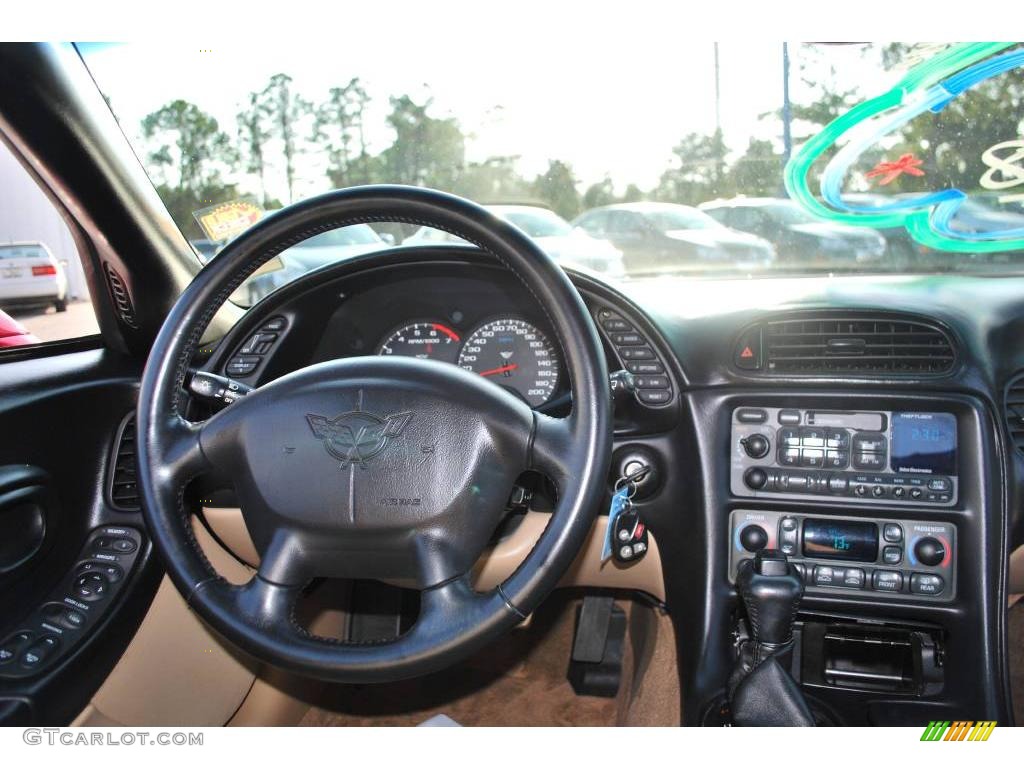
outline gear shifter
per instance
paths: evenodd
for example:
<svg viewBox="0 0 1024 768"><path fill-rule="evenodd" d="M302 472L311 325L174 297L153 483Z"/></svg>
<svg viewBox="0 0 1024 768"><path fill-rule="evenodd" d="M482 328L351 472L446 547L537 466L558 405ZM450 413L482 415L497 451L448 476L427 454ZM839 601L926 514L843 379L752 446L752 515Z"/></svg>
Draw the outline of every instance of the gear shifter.
<svg viewBox="0 0 1024 768"><path fill-rule="evenodd" d="M795 568L789 564L786 555L777 550L762 550L757 552L753 560L745 560L739 567L736 584L747 611L751 638L743 643L729 685L733 720L736 725L780 726L809 726L815 723L799 686L787 671L791 657L793 644L793 627L803 592L803 582Z"/></svg>

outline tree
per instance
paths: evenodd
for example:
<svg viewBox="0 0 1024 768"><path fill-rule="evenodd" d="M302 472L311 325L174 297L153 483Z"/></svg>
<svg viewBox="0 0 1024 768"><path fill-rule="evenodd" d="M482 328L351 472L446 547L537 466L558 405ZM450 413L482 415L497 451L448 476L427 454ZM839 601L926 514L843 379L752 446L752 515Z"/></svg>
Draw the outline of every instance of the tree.
<svg viewBox="0 0 1024 768"><path fill-rule="evenodd" d="M452 191L458 194L482 203L493 202L502 202L521 197L527 192L528 185L518 174L515 167L519 156L498 156L488 158L482 162L471 162L467 164L456 181Z"/></svg>
<svg viewBox="0 0 1024 768"><path fill-rule="evenodd" d="M692 133L684 137L672 150L677 162L662 174L656 193L657 198L668 201L693 205L713 198L726 196L729 191L723 158L729 153L719 129L711 135Z"/></svg>
<svg viewBox="0 0 1024 768"><path fill-rule="evenodd" d="M573 219L580 211L581 198L576 187L577 180L570 164L560 160L554 159L549 161L548 170L536 177L532 185L533 193L550 206L553 210L564 218Z"/></svg>
<svg viewBox="0 0 1024 768"><path fill-rule="evenodd" d="M370 160L365 140L364 117L366 108L369 103L369 97L359 78L351 79L345 86L330 88L327 100L316 108L313 133L313 141L324 141L330 163L327 174L334 186L339 187L369 183L373 180L370 173Z"/></svg>
<svg viewBox="0 0 1024 768"><path fill-rule="evenodd" d="M282 146L289 203L294 202L295 168L295 158L301 150L299 143L301 122L311 114L312 105L296 93L292 86L292 78L283 72L272 76L269 83L261 94L261 101L272 126L271 133L282 142Z"/></svg>
<svg viewBox="0 0 1024 768"><path fill-rule="evenodd" d="M453 118L435 118L428 114L432 98L419 105L408 95L390 98L391 111L386 120L396 134L393 144L381 153L382 171L390 182L452 190L463 169L465 162L465 139L457 120Z"/></svg>
<svg viewBox="0 0 1024 768"><path fill-rule="evenodd" d="M161 168L163 184L196 193L203 188L220 184L222 170L230 167L238 160L229 137L219 127L217 120L194 104L183 100L174 100L146 116L141 123L143 137L154 144L149 156L152 163Z"/></svg>
<svg viewBox="0 0 1024 768"><path fill-rule="evenodd" d="M606 176L602 180L589 186L585 191L582 198L582 204L585 211L594 208L614 204L617 200L614 191L613 183L610 177Z"/></svg>
<svg viewBox="0 0 1024 768"><path fill-rule="evenodd" d="M268 115L259 93L250 93L248 108L239 112L236 117L239 138L247 172L258 176L261 194L261 204L266 207L268 200L265 177L266 173L266 164L264 152L264 146L270 137L270 132L266 126Z"/></svg>
<svg viewBox="0 0 1024 768"><path fill-rule="evenodd" d="M746 195L757 196L774 196L779 190L782 166L782 156L776 152L771 141L750 138L745 154L735 161L729 171L730 185L736 191Z"/></svg>
<svg viewBox="0 0 1024 768"><path fill-rule="evenodd" d="M174 100L146 116L141 123L142 134L152 147L148 158L160 170L157 180L157 190L179 228L191 237L203 236L192 215L195 211L217 202L237 197L236 186L222 182L222 172L230 169L237 161L237 155L227 134L221 131L216 120L193 104L182 100Z"/></svg>

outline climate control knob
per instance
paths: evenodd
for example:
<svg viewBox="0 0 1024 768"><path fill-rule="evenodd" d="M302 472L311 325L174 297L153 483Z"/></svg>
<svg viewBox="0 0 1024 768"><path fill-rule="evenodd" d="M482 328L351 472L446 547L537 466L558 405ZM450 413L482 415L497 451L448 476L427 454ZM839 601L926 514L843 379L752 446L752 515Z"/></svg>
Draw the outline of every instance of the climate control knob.
<svg viewBox="0 0 1024 768"><path fill-rule="evenodd" d="M945 559L946 553L945 545L940 541L933 537L923 537L914 545L914 553L917 560L922 564L928 566L934 566L938 565Z"/></svg>
<svg viewBox="0 0 1024 768"><path fill-rule="evenodd" d="M767 437L761 434L753 434L741 440L744 450L749 457L756 459L761 459L768 455L770 448L770 443Z"/></svg>
<svg viewBox="0 0 1024 768"><path fill-rule="evenodd" d="M766 531L761 526L752 524L747 526L740 531L739 538L740 542L744 549L753 553L764 549L768 542L768 536Z"/></svg>
<svg viewBox="0 0 1024 768"><path fill-rule="evenodd" d="M763 469L754 467L747 470L744 475L744 482L751 490L759 490L765 487L768 480L768 473Z"/></svg>

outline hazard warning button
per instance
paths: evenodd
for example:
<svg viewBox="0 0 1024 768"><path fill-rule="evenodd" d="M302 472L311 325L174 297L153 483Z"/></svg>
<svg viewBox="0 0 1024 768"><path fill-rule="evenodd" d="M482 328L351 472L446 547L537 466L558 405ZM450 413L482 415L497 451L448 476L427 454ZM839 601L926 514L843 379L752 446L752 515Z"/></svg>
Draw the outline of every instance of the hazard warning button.
<svg viewBox="0 0 1024 768"><path fill-rule="evenodd" d="M761 345L761 329L759 325L746 331L740 338L735 349L734 362L737 368L745 370L759 370L762 366Z"/></svg>

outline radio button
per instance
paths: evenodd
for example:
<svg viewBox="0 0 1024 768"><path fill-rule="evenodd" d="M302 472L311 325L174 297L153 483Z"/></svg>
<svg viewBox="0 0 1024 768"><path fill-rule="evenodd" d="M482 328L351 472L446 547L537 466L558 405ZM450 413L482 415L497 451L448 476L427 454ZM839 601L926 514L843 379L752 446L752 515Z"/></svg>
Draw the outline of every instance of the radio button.
<svg viewBox="0 0 1024 768"><path fill-rule="evenodd" d="M863 570L859 568L851 568L847 567L842 580L842 586L847 588L860 589L864 588L865 578L865 574Z"/></svg>
<svg viewBox="0 0 1024 768"><path fill-rule="evenodd" d="M840 449L847 450L850 446L850 440L849 433L843 429L827 429L825 435L826 443L826 447L836 449Z"/></svg>
<svg viewBox="0 0 1024 768"><path fill-rule="evenodd" d="M779 464L785 466L798 466L800 459L800 449L795 447L782 447L779 451L778 460Z"/></svg>
<svg viewBox="0 0 1024 768"><path fill-rule="evenodd" d="M883 454L887 452L887 446L885 436L879 433L858 433L853 438L853 448L854 452L875 453Z"/></svg>
<svg viewBox="0 0 1024 768"><path fill-rule="evenodd" d="M906 493L906 489L900 486L896 486L893 490L892 494L894 498L898 499L902 499Z"/></svg>
<svg viewBox="0 0 1024 768"><path fill-rule="evenodd" d="M883 526L883 537L887 542L894 543L900 543L903 538L903 534L901 526L897 524L890 523ZM900 490L899 488L894 490Z"/></svg>
<svg viewBox="0 0 1024 768"><path fill-rule="evenodd" d="M811 428L805 427L800 430L800 435L801 445L806 448L808 447L815 448L824 448L825 435L823 430L819 428Z"/></svg>
<svg viewBox="0 0 1024 768"><path fill-rule="evenodd" d="M910 497L914 500L918 500L922 498L923 492L921 488L915 488L910 489Z"/></svg>
<svg viewBox="0 0 1024 768"><path fill-rule="evenodd" d="M928 480L927 487L929 491L943 492L947 492L951 490L951 481L947 478L932 478Z"/></svg>
<svg viewBox="0 0 1024 768"><path fill-rule="evenodd" d="M877 591L894 592L899 592L902 590L903 582L902 574L898 572L876 570L872 576L872 588Z"/></svg>
<svg viewBox="0 0 1024 768"><path fill-rule="evenodd" d="M801 413L797 410L784 409L779 411L778 416L778 422L782 425L796 425L800 423L801 419Z"/></svg>
<svg viewBox="0 0 1024 768"><path fill-rule="evenodd" d="M854 452L853 465L855 469L884 469L886 462L886 454Z"/></svg>
<svg viewBox="0 0 1024 768"><path fill-rule="evenodd" d="M800 475L788 475L787 486L789 490L806 490L809 484L809 480L806 476Z"/></svg>
<svg viewBox="0 0 1024 768"><path fill-rule="evenodd" d="M889 565L898 565L902 560L902 549L898 546L886 546L883 550L883 561Z"/></svg>
<svg viewBox="0 0 1024 768"><path fill-rule="evenodd" d="M860 484L862 485L857 485L854 491L856 495L862 497L867 494L867 486Z"/></svg>
<svg viewBox="0 0 1024 768"><path fill-rule="evenodd" d="M778 437L780 445L794 447L800 447L800 434L797 429L789 428L785 428L778 431Z"/></svg>
<svg viewBox="0 0 1024 768"><path fill-rule="evenodd" d="M825 467L836 469L843 469L847 467L849 462L849 452L845 450L829 450L826 452Z"/></svg>
<svg viewBox="0 0 1024 768"><path fill-rule="evenodd" d="M940 576L934 574L915 573L911 574L910 591L915 594L932 595L940 595L944 590L944 579Z"/></svg>
<svg viewBox="0 0 1024 768"><path fill-rule="evenodd" d="M809 449L805 448L801 450L801 466L815 468L823 466L824 458L824 451L819 449Z"/></svg>
<svg viewBox="0 0 1024 768"><path fill-rule="evenodd" d="M744 476L744 483L753 490L759 490L765 487L769 479L768 473L764 470L760 468L755 467L747 470Z"/></svg>
<svg viewBox="0 0 1024 768"><path fill-rule="evenodd" d="M741 408L736 411L736 418L738 422L745 423L760 424L767 421L768 415L764 409L754 408Z"/></svg>
<svg viewBox="0 0 1024 768"><path fill-rule="evenodd" d="M871 492L873 497L877 498L881 498L885 495L886 491L885 487L876 485L872 487Z"/></svg>
<svg viewBox="0 0 1024 768"><path fill-rule="evenodd" d="M847 491L849 486L848 480L842 476L834 476L828 479L828 488L831 492L838 493L843 493Z"/></svg>

